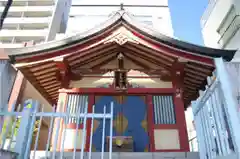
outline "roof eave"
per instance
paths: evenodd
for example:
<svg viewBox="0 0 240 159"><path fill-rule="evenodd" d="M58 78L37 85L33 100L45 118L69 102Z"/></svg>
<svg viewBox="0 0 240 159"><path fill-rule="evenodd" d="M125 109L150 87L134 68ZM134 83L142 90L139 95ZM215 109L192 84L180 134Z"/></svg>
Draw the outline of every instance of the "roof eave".
<svg viewBox="0 0 240 159"><path fill-rule="evenodd" d="M208 56L213 58L217 58L221 57L225 60L227 61L231 61L237 51L238 50L228 50L211 48L203 46L201 46L193 44L169 37L156 31L149 27L145 25L143 26L132 17L128 14L124 14L123 16L123 20L124 20L133 28L137 30L142 34L152 38L154 40L160 43L163 43L176 48L186 51L199 54L199 55Z"/></svg>
<svg viewBox="0 0 240 159"><path fill-rule="evenodd" d="M60 48L64 47L78 43L82 43L86 40L90 39L95 36L107 30L121 21L125 23L130 27L140 33L146 36L159 43L165 44L174 48L193 53L193 54L215 58L219 57L223 57L223 59L227 61L231 61L235 54L237 50L227 50L215 49L196 45L192 44L172 38L164 35L147 26L141 24L134 19L130 14L125 11L121 10L117 12L110 18L108 20L97 27L83 33L57 41L53 41L39 45L28 47L14 49L8 52L8 54L11 60L11 63L15 63L17 57L27 56L36 54L41 55L41 53L52 52Z"/></svg>
<svg viewBox="0 0 240 159"><path fill-rule="evenodd" d="M115 14L109 19L105 22L99 25L99 27L95 27L91 29L88 31L69 37L56 41L52 41L38 45L35 45L27 47L18 48L12 49L7 52L8 56L12 59L11 62L15 62L15 58L20 56L24 56L36 54L40 55L40 54L44 52L53 51L58 49L62 47L66 47L66 46L81 42L95 36L96 35L100 33L105 31L108 28L115 24L120 20L122 15L118 12Z"/></svg>

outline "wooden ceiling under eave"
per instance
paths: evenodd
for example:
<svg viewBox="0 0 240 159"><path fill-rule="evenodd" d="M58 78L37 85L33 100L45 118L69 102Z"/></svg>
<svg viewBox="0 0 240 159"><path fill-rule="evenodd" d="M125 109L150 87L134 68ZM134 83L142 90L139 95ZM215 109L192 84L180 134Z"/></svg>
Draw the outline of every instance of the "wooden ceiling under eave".
<svg viewBox="0 0 240 159"><path fill-rule="evenodd" d="M111 39L111 41L106 42L106 41L98 45L96 45L88 49L64 56L64 61L71 71L71 72L77 76L92 75L100 75L106 73L111 70L118 69L117 57L119 53L123 54L125 60L135 65L127 65L125 69L139 70L146 73L150 75L162 75L163 73L171 76L172 68L175 63L179 60L179 58L165 54L160 51L155 49L150 46L135 42L126 40L126 42L122 43L115 39L116 40ZM60 57L55 58L41 61L19 68L27 77L36 88L50 101L55 103L58 97L58 91L62 85L57 76L57 72L59 72L59 68L56 64L56 60ZM184 70L184 92L183 90L184 98L184 102L186 106L194 99L198 96L198 92L204 85L206 81L207 76L211 75L214 68L213 66L190 61L191 60L186 60Z"/></svg>

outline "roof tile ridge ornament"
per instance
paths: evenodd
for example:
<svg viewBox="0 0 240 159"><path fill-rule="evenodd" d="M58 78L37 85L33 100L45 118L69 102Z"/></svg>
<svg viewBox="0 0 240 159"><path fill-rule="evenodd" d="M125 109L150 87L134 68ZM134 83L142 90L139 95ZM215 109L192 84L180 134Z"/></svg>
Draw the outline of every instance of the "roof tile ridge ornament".
<svg viewBox="0 0 240 159"><path fill-rule="evenodd" d="M114 42L120 45L124 45L125 43L130 42L137 44L139 44L139 42L137 38L128 30L124 27L123 26L121 27L115 31L109 36L104 39L104 44Z"/></svg>
<svg viewBox="0 0 240 159"><path fill-rule="evenodd" d="M122 17L126 12L126 10L124 8L124 4L122 2L120 5L120 10L116 12Z"/></svg>

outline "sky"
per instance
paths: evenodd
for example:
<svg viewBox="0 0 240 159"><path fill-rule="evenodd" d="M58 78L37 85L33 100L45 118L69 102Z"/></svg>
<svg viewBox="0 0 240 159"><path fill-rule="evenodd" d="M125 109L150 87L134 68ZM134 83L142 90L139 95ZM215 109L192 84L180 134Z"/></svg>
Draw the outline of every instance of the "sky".
<svg viewBox="0 0 240 159"><path fill-rule="evenodd" d="M174 34L178 39L200 45L204 45L202 39L200 23L200 19L208 3L208 0L169 0L169 6L171 14L173 28L174 30Z"/></svg>

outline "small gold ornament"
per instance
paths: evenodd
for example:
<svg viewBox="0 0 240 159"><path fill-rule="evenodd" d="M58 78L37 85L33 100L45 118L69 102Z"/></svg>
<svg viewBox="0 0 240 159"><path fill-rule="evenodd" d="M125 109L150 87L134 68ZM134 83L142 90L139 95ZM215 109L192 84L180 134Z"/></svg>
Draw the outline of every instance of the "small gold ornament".
<svg viewBox="0 0 240 159"><path fill-rule="evenodd" d="M123 139L121 137L117 137L116 140L116 145L120 147L123 145Z"/></svg>

